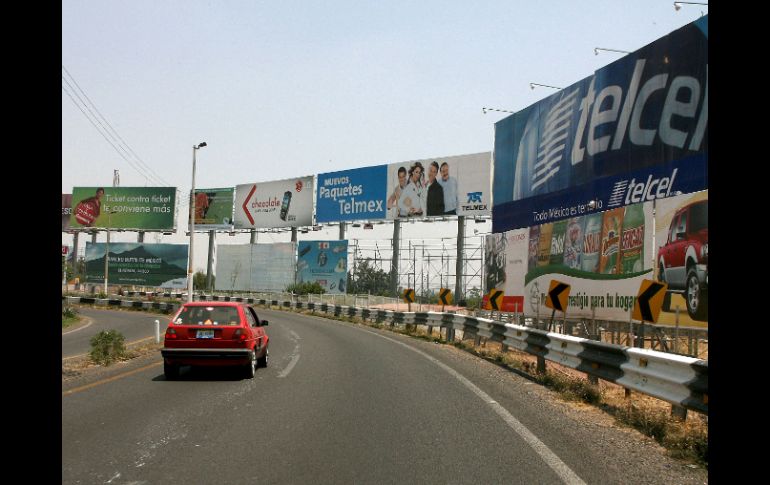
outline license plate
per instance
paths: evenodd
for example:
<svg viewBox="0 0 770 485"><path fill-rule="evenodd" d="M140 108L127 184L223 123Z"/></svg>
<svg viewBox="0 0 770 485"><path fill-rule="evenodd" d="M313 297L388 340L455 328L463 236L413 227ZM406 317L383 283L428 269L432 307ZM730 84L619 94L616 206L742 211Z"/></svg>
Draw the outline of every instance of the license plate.
<svg viewBox="0 0 770 485"><path fill-rule="evenodd" d="M197 338L202 339L213 339L214 337L214 330L198 330L197 333Z"/></svg>

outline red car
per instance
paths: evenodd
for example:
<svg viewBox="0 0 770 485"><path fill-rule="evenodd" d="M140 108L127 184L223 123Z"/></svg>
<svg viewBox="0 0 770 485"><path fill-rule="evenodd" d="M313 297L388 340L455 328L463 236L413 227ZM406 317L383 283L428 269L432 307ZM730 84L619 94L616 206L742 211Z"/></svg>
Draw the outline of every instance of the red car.
<svg viewBox="0 0 770 485"><path fill-rule="evenodd" d="M164 346L161 351L164 361L164 372L167 380L178 379L180 367L185 365L196 366L243 366L246 377L253 378L257 367L266 367L268 362L268 350L269 338L262 327L268 325L267 320L260 320L252 307L246 304L237 302L193 302L184 304L171 320L165 334Z"/></svg>
<svg viewBox="0 0 770 485"><path fill-rule="evenodd" d="M702 200L687 205L677 210L671 222L665 244L660 247L658 254L658 279L668 284L668 292L664 299L663 306L667 312L670 308L670 293L681 293L685 300L689 316L695 320L708 321L708 200Z"/></svg>

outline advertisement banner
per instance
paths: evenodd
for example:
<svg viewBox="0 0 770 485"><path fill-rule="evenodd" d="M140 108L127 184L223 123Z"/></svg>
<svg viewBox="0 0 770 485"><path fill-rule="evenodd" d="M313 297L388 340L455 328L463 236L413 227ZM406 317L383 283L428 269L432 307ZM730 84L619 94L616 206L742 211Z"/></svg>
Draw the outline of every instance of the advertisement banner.
<svg viewBox="0 0 770 485"><path fill-rule="evenodd" d="M187 288L187 280L188 245L168 244L122 243L109 243L108 284L171 288ZM104 283L106 243L96 243L86 242L85 262L86 266L86 282L93 283Z"/></svg>
<svg viewBox="0 0 770 485"><path fill-rule="evenodd" d="M317 175L316 212L316 219L317 223L359 220L373 220L386 219L386 191L387 165L376 166L321 174Z"/></svg>
<svg viewBox="0 0 770 485"><path fill-rule="evenodd" d="M506 298L518 297L524 312L528 315L550 315L551 309L545 307L546 294L552 279L571 285L567 317L592 317L595 308L595 318L627 321L642 280L653 278L652 259L653 203L649 202L623 207L600 213L574 217L564 220L487 236L485 258L486 284L503 290ZM516 311L512 308L504 307L504 311Z"/></svg>
<svg viewBox="0 0 770 485"><path fill-rule="evenodd" d="M491 152L447 157L432 158L408 162L395 163L387 165L387 219L406 218L421 218L459 215L470 216L487 216L491 214Z"/></svg>
<svg viewBox="0 0 770 485"><path fill-rule="evenodd" d="M296 243L286 243L227 245L220 245L217 249L217 255L215 289L231 291L259 291L282 292L290 285L294 283L296 267Z"/></svg>
<svg viewBox="0 0 770 485"><path fill-rule="evenodd" d="M312 176L276 181L245 184L236 186L234 225L235 229L243 229L309 226L313 224L312 219L314 190Z"/></svg>
<svg viewBox="0 0 770 485"><path fill-rule="evenodd" d="M195 194L195 220L196 230L231 230L233 226L233 212L234 192L234 188L216 188L212 189L196 189Z"/></svg>
<svg viewBox="0 0 770 485"><path fill-rule="evenodd" d="M62 232L68 231L70 223L70 217L72 213L72 194L62 194Z"/></svg>
<svg viewBox="0 0 770 485"><path fill-rule="evenodd" d="M176 187L74 187L72 197L73 209L70 221L70 229L91 228L137 230L166 230L171 231L175 229Z"/></svg>
<svg viewBox="0 0 770 485"><path fill-rule="evenodd" d="M348 240L335 240L331 241L300 241L298 244L297 283L310 282L315 282L325 289L326 293L341 294L346 292L347 284Z"/></svg>
<svg viewBox="0 0 770 485"><path fill-rule="evenodd" d="M708 326L708 190L696 193L656 201L655 235L656 255L656 280L666 282L668 286L668 292L664 298L662 310L659 316L659 322L674 326L677 317L676 312L679 308L679 324L685 326Z"/></svg>
<svg viewBox="0 0 770 485"><path fill-rule="evenodd" d="M586 214L703 190L708 186L708 15L695 21L597 71L592 75L495 124L493 233L582 216Z"/></svg>

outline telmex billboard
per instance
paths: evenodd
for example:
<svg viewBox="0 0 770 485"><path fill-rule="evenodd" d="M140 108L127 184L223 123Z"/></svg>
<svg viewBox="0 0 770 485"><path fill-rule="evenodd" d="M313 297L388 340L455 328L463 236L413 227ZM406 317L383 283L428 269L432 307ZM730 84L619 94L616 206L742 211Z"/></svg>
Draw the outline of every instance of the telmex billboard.
<svg viewBox="0 0 770 485"><path fill-rule="evenodd" d="M334 294L346 293L347 280L348 240L339 241L299 241L298 246L297 275L297 283L318 283L327 293Z"/></svg>
<svg viewBox="0 0 770 485"><path fill-rule="evenodd" d="M469 216L491 215L490 179L491 169L491 152L485 152L476 154L431 158L416 161L396 163L388 165L387 180L387 219L460 215Z"/></svg>
<svg viewBox="0 0 770 485"><path fill-rule="evenodd" d="M313 199L313 176L301 177L276 181L245 184L236 186L234 218L234 228L241 229L284 227L296 227L312 225Z"/></svg>
<svg viewBox="0 0 770 485"><path fill-rule="evenodd" d="M73 208L69 229L94 228L149 230L174 230L176 187L74 187L72 197Z"/></svg>
<svg viewBox="0 0 770 485"><path fill-rule="evenodd" d="M594 75L576 83L541 101L496 123L495 128L493 233L537 225L628 205L705 189L708 185L708 15L597 71Z"/></svg>

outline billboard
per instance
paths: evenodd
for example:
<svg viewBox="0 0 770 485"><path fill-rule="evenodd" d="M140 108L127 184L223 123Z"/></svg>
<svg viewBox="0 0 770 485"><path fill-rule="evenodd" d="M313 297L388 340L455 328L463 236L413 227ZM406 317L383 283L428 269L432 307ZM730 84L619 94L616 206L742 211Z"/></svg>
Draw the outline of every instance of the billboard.
<svg viewBox="0 0 770 485"><path fill-rule="evenodd" d="M231 230L233 225L233 212L234 188L215 188L213 189L195 189L195 221L196 229L207 230Z"/></svg>
<svg viewBox="0 0 770 485"><path fill-rule="evenodd" d="M70 220L70 229L89 228L100 228L142 230L175 230L176 187L75 187L72 194L73 210Z"/></svg>
<svg viewBox="0 0 770 485"><path fill-rule="evenodd" d="M69 225L70 217L72 213L72 194L62 194L62 232L69 231Z"/></svg>
<svg viewBox="0 0 770 485"><path fill-rule="evenodd" d="M708 14L695 21L597 71L592 75L502 120L495 124L493 233L582 216L593 210L605 211L651 200L704 190L708 185Z"/></svg>
<svg viewBox="0 0 770 485"><path fill-rule="evenodd" d="M408 162L395 163L387 165L387 219L406 218L418 218L460 215L469 216L487 216L491 214L491 152L477 154L432 158Z"/></svg>
<svg viewBox="0 0 770 485"><path fill-rule="evenodd" d="M165 244L127 243L109 243L108 280L109 284L143 286L169 288L186 288L187 280L188 245ZM96 243L86 242L85 262L86 266L86 282L95 283L104 283L106 243Z"/></svg>
<svg viewBox="0 0 770 485"><path fill-rule="evenodd" d="M325 289L326 293L339 294L346 292L347 284L348 240L335 240L333 241L300 241L298 245L297 278L297 283L310 282L315 282Z"/></svg>
<svg viewBox="0 0 770 485"><path fill-rule="evenodd" d="M312 225L313 200L314 193L312 176L303 177L276 181L244 184L236 186L235 201L234 228L241 229L287 227L296 227Z"/></svg>
<svg viewBox="0 0 770 485"><path fill-rule="evenodd" d="M217 250L217 256L215 290L242 291L262 291L283 292L290 285L294 283L296 266L296 245L292 242L287 243L226 245L220 245Z"/></svg>
<svg viewBox="0 0 770 485"><path fill-rule="evenodd" d="M668 289L658 321L672 325L676 322L677 307L679 311L679 324L686 326L700 326L707 325L708 317L708 190L696 193L679 196L657 201L655 221L656 225L655 243L657 251L655 261L656 279L668 283Z"/></svg>
<svg viewBox="0 0 770 485"><path fill-rule="evenodd" d="M317 223L342 221L363 220L373 220L386 219L386 189L387 169L386 165L375 166L321 174L317 175L316 208L316 219Z"/></svg>

